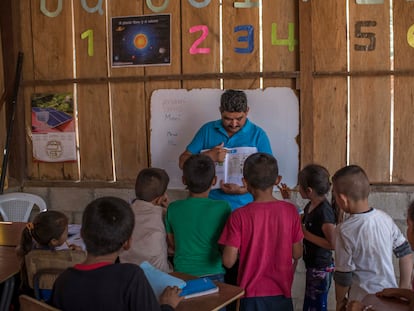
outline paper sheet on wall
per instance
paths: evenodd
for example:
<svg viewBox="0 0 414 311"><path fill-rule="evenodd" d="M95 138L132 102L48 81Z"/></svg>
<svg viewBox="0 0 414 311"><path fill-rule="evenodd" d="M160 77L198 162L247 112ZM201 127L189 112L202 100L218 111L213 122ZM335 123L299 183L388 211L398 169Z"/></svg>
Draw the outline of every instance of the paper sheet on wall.
<svg viewBox="0 0 414 311"><path fill-rule="evenodd" d="M182 172L178 165L179 155L184 151L196 132L205 122L220 119L219 104L223 90L217 89L195 89L191 90L179 89L161 89L153 92L151 99L151 120L150 124L151 130L150 144L151 158L151 166L164 168L170 176L169 189L184 189L182 182ZM248 115L249 119L264 129L269 137L273 153L278 160L279 172L282 177L282 181L290 187L296 186L299 166L299 148L296 139L299 134L299 109L298 98L292 89L283 87L277 88L270 87L263 90L245 90L250 108Z"/></svg>
<svg viewBox="0 0 414 311"><path fill-rule="evenodd" d="M58 162L73 161L77 159L76 146L76 142L75 127L73 115L73 98L71 93L61 93L51 94L47 94L33 94L31 99L32 109L32 132L33 154L34 159L38 161L49 162Z"/></svg>

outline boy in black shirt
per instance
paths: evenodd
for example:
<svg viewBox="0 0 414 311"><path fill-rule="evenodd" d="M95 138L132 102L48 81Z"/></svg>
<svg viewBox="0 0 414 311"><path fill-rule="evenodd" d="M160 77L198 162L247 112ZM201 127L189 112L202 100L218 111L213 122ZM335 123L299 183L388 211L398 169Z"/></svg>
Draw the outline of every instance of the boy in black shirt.
<svg viewBox="0 0 414 311"><path fill-rule="evenodd" d="M180 290L176 287L167 287L159 298L159 302L146 278L142 269L133 263L118 264L114 263L121 250L130 248L131 236L134 226L134 216L130 205L122 199L113 197L104 197L95 200L86 207L83 214L81 234L87 249L88 255L85 262L68 269L59 276L54 285L52 300L54 306L63 310L99 310L103 311L122 310L169 311L174 309L183 298L179 296Z"/></svg>

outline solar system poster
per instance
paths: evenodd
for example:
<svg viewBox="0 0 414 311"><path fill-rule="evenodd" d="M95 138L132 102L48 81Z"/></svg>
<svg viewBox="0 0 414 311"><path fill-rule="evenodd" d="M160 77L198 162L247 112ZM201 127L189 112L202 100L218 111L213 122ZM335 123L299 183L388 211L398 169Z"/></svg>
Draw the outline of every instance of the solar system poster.
<svg viewBox="0 0 414 311"><path fill-rule="evenodd" d="M164 14L162 15L149 15L112 18L112 67L139 66L171 65L171 14Z"/></svg>
<svg viewBox="0 0 414 311"><path fill-rule="evenodd" d="M31 114L32 124L32 132L33 154L35 161L48 162L63 162L76 160L76 146L75 123L73 116L73 95L70 93L34 93L31 98L31 104L32 110Z"/></svg>

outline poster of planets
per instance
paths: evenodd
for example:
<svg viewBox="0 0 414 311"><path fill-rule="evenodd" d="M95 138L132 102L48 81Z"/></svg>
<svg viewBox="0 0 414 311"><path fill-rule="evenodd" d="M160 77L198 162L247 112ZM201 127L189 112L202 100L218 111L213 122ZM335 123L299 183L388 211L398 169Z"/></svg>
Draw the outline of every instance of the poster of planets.
<svg viewBox="0 0 414 311"><path fill-rule="evenodd" d="M151 15L120 17L114 17L111 24L112 30L112 67L138 66L167 65L171 64L171 14L163 14L161 15Z"/></svg>

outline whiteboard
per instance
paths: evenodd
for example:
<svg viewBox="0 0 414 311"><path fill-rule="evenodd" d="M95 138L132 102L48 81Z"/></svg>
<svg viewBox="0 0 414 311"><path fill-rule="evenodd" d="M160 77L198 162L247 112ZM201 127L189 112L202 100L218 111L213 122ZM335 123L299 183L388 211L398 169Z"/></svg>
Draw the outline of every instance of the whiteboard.
<svg viewBox="0 0 414 311"><path fill-rule="evenodd" d="M218 89L161 89L153 92L151 99L150 146L150 154L151 166L165 169L170 177L169 189L184 189L182 182L182 172L178 165L179 156L186 148L198 130L204 123L221 118L219 107L221 94L225 91ZM299 148L296 141L299 131L299 108L298 99L292 89L281 87L275 88L271 87L264 90L244 90L247 96L249 109L248 117L251 121L265 130L269 138L274 156L278 159L279 173L282 177L282 181L290 187L296 186L299 166Z"/></svg>

